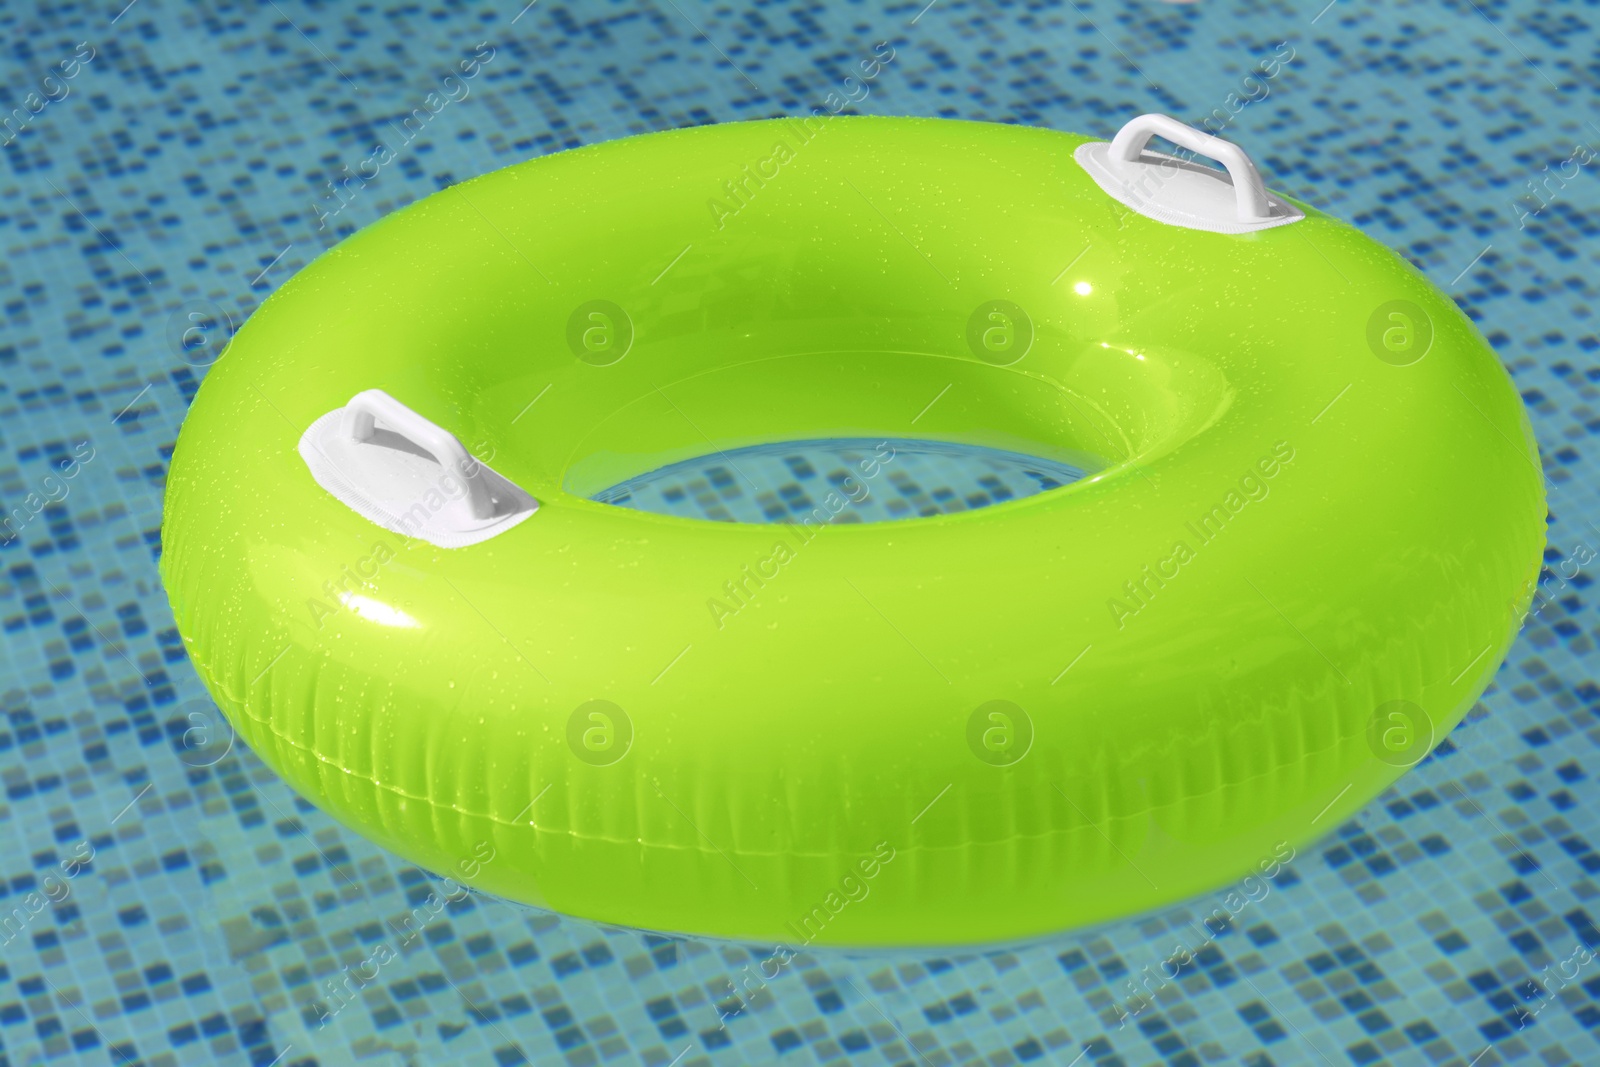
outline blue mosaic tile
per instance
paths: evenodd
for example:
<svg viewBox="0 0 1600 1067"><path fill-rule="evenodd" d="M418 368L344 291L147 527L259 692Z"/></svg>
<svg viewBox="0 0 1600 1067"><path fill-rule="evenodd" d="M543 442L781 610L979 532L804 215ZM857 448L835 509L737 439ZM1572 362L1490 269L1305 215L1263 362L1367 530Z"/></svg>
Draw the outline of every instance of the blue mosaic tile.
<svg viewBox="0 0 1600 1067"><path fill-rule="evenodd" d="M1075 482L1085 476L1086 470L1058 462L996 449L931 441L835 439L742 447L660 468L595 494L594 499L619 506L682 517L725 522L839 524L878 522L956 513L1021 499Z"/></svg>
<svg viewBox="0 0 1600 1067"><path fill-rule="evenodd" d="M1597 618L1592 556L1600 546L1600 487L1589 459L1600 435L1600 334L1595 324L1600 193L1580 150L1600 152L1593 2L1240 0L1123 4L1100 0L625 2L400 5L117 1L1 8L0 314L0 658L0 1064L244 1065L641 1063L655 1067L766 1063L1151 1065L1588 1064L1600 1062L1599 818L1594 807ZM156 574L165 469L187 404L231 332L291 273L343 236L438 188L528 157L649 130L807 111L880 39L898 54L856 110L1035 124L1108 136L1131 114L1159 109L1242 138L1278 187L1348 219L1401 252L1454 298L1492 342L1527 403L1548 473L1550 549L1534 609L1489 692L1434 754L1351 820L1296 856L1262 898L1231 916L1210 898L1026 947L956 955L808 953L755 996L734 984L762 950L599 927L477 896L446 902L441 883L331 822L220 730L174 629ZM464 56L492 53L466 95L413 132L395 128ZM401 142L395 160L365 184L348 181L383 138ZM964 497L973 467L917 483Z"/></svg>

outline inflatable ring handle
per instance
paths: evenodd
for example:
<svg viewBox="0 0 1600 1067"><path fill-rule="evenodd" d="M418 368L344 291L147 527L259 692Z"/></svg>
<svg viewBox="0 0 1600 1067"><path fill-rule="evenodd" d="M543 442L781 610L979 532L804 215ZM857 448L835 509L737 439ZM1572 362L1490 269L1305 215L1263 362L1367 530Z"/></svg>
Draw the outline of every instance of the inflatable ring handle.
<svg viewBox="0 0 1600 1067"><path fill-rule="evenodd" d="M1152 137L1160 136L1175 144L1205 156L1223 165L1231 179L1236 192L1240 221L1257 222L1273 218L1264 180L1247 153L1239 146L1192 127L1170 116L1158 113L1148 113L1130 120L1116 134L1110 144L1109 157L1115 161L1135 163Z"/></svg>
<svg viewBox="0 0 1600 1067"><path fill-rule="evenodd" d="M382 390L369 389L353 396L343 409L340 418L340 433L357 443L372 438L379 419L389 428L429 452L442 467L458 471L467 492L455 506L465 512L465 519L484 520L494 516L495 507L487 481L476 476L478 464L453 434L428 420Z"/></svg>

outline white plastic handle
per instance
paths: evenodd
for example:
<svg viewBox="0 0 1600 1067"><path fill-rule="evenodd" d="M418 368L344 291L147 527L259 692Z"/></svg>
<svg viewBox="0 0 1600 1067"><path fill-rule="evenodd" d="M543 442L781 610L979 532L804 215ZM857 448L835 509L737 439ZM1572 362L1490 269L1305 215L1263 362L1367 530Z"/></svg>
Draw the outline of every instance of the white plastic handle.
<svg viewBox="0 0 1600 1067"><path fill-rule="evenodd" d="M466 487L466 493L456 505L465 509L468 518L475 520L490 519L494 514L494 504L486 481L476 476L478 465L454 435L423 417L380 389L370 389L354 395L342 411L340 432L358 443L372 437L379 419L388 428L415 443L430 453L441 466L456 473Z"/></svg>
<svg viewBox="0 0 1600 1067"><path fill-rule="evenodd" d="M1133 118L1121 128L1110 143L1109 156L1114 161L1135 162L1152 137L1158 136L1221 163L1228 173L1235 188L1240 219L1247 223L1271 218L1271 208L1264 183L1252 160L1239 146L1211 135L1164 114L1150 113Z"/></svg>

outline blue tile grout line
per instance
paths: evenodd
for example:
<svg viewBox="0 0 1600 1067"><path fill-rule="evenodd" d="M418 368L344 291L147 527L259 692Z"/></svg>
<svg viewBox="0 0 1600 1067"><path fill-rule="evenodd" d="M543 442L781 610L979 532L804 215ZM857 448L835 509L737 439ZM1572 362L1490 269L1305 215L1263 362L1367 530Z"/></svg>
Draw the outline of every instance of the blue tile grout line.
<svg viewBox="0 0 1600 1067"><path fill-rule="evenodd" d="M1600 1063L1600 933L1593 913L1600 830L1587 761L1598 762L1594 557L1600 550L1600 487L1586 456L1600 430L1600 333L1594 324L1600 210L1596 8L1593 2L1158 0L942 0L910 3L653 0L380 6L287 0L239 4L111 3L2 8L0 235L0 515L23 514L0 554L0 1067L53 1063L179 1065L641 1063L655 1067L766 1063L1146 1065L1584 1065ZM984 953L807 954L765 986L734 996L761 950L599 927L451 888L344 829L299 798L219 724L178 639L156 571L165 469L188 402L229 336L271 292L339 238L442 187L523 159L638 132L807 111L836 90L863 49L887 39L898 55L854 110L1004 121L1109 136L1130 114L1163 110L1243 140L1276 187L1346 219L1404 255L1473 317L1515 379L1542 447L1552 515L1540 598L1488 693L1434 754L1357 815L1301 851L1223 923L1221 894L1045 942ZM636 479L634 506L724 507L729 518L777 517L751 498L734 511L709 469L680 483ZM980 467L932 464L917 488L974 506L1000 501ZM337 979L393 942L407 914L428 920L368 987L352 995ZM478 71L414 133L403 121L467 59ZM1015 496L1030 488L1013 466L994 483ZM847 445L799 456L817 472ZM767 459L807 491L788 452Z"/></svg>

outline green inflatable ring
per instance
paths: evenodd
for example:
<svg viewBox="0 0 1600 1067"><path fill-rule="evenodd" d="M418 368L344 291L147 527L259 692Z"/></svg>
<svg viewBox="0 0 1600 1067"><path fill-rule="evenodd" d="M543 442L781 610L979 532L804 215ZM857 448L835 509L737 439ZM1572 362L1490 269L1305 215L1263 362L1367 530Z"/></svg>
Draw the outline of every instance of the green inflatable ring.
<svg viewBox="0 0 1600 1067"><path fill-rule="evenodd" d="M203 382L171 459L162 572L191 660L240 736L307 799L404 858L484 891L608 923L784 945L888 946L1003 942L1130 914L1265 872L1375 797L1459 721L1502 662L1539 570L1545 513L1538 450L1509 377L1467 319L1413 268L1351 227L1263 188L1243 152L1158 116L1142 116L1108 144L1047 130L941 120L813 117L697 128L625 139L527 162L451 187L359 232L298 273L253 316ZM595 492L666 464L759 443L838 438L885 442L858 472L866 486L906 439L1003 449L1084 466L1083 481L993 508L896 523L768 525L691 520L597 503ZM1229 173L1147 149L1158 133L1224 164Z"/></svg>

